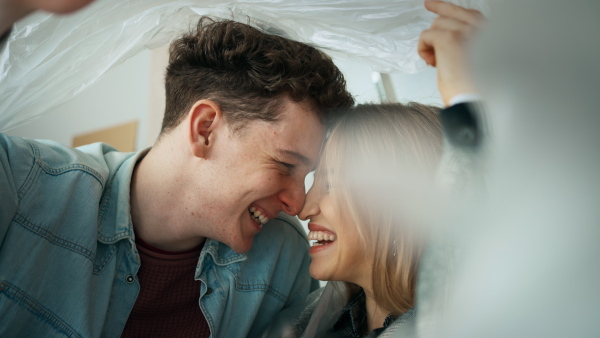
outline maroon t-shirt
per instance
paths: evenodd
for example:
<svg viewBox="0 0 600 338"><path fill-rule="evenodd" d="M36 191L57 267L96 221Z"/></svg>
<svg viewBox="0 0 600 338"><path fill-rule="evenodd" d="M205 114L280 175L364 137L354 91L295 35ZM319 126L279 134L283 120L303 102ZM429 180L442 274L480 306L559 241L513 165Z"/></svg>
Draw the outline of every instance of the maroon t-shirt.
<svg viewBox="0 0 600 338"><path fill-rule="evenodd" d="M140 239L136 239L137 246L141 261L141 265L138 274L140 285L140 292L124 329L122 337L209 337L210 331L208 324L199 306L199 299L201 282L194 280L195 271L202 246L185 252L168 252L151 246Z"/></svg>

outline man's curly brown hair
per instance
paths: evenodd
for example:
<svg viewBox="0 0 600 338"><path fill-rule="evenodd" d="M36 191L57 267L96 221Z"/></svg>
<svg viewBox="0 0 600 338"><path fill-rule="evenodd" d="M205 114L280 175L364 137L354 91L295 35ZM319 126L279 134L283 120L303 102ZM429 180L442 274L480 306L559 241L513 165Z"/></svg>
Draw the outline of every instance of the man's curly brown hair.
<svg viewBox="0 0 600 338"><path fill-rule="evenodd" d="M347 90L343 75L328 56L315 48L303 43L264 33L248 25L228 20L216 21L208 17L202 17L194 30L174 41L170 47L170 56L165 78L166 96L166 107L161 133L166 133L181 123L195 102L201 99L210 99L218 104L226 120L234 130L240 129L246 122L256 119L271 121L277 120L283 98L289 97L292 101L306 103L308 107L316 112L324 124L330 124L335 118L336 113L352 106L355 102Z"/></svg>

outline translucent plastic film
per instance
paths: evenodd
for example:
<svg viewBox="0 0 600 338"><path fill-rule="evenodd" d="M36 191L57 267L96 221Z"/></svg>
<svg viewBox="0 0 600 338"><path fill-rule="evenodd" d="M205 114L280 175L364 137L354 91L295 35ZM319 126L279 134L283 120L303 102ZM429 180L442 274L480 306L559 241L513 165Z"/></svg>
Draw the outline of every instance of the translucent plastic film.
<svg viewBox="0 0 600 338"><path fill-rule="evenodd" d="M486 116L490 130L486 137L492 144L487 155L485 197L467 205L459 218L446 220L456 234L463 238L454 286L448 294L449 306L437 314L446 324L438 330L439 337L553 337L600 337L600 263L600 178L598 91L600 42L598 38L600 1L504 0L496 4L488 26L475 44L474 69L479 89L487 104Z"/></svg>
<svg viewBox="0 0 600 338"><path fill-rule="evenodd" d="M146 49L151 49L167 44L182 31L190 28L201 14L249 23L270 32L315 45L331 55L360 59L381 71L398 70L411 73L417 72L425 66L418 56L416 50L419 34L430 25L435 16L424 9L422 0L357 0L353 1L331 0L273 0L269 1L253 0L228 1L216 0L133 0L127 1L97 0L86 8L68 16L57 16L40 12L32 15L17 23L0 53L0 131L9 130L72 98L98 80L107 70ZM481 1L471 0L454 3L484 10Z"/></svg>

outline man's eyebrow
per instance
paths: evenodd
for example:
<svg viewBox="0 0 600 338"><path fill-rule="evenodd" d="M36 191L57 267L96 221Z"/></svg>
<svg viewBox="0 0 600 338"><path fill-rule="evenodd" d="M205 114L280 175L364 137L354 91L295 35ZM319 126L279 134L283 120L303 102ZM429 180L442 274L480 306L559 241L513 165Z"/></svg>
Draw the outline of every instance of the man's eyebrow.
<svg viewBox="0 0 600 338"><path fill-rule="evenodd" d="M308 167L312 167L313 163L310 159L303 155L297 152L289 150L278 149L277 151L278 155L285 157L292 157L298 160Z"/></svg>

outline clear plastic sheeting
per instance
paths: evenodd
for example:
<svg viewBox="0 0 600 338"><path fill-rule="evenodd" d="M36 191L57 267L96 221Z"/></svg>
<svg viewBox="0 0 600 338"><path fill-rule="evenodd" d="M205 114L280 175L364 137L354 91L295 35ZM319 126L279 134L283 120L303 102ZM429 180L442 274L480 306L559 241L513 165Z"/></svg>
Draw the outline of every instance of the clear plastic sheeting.
<svg viewBox="0 0 600 338"><path fill-rule="evenodd" d="M435 16L424 9L422 0L359 0L355 1L329 0L276 0L268 1L252 0L230 1L208 0L197 1L185 0L132 0L128 1L96 0L91 5L71 15L59 16L38 12L17 23L0 53L0 131L7 131L74 97L99 79L106 71L145 49L153 49L167 44L182 31L192 27L200 14L249 23L271 33L278 34L316 46L333 56L360 59L373 66L375 70L417 72L426 66L418 56L416 50L419 34L430 25ZM455 1L455 3L485 11L485 3L476 0L466 1Z"/></svg>

